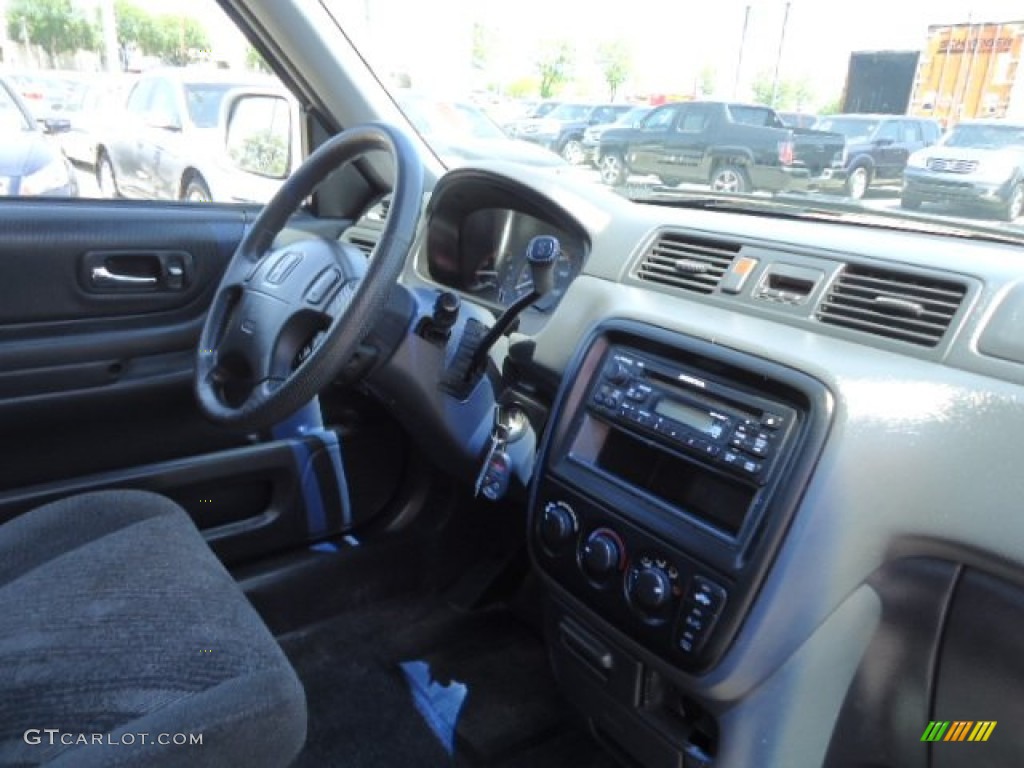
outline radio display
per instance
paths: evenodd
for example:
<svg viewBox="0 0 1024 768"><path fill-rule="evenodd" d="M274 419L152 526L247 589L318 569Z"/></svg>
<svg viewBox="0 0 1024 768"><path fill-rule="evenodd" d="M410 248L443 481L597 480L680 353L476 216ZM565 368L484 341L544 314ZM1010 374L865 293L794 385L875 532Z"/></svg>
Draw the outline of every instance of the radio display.
<svg viewBox="0 0 1024 768"><path fill-rule="evenodd" d="M707 434L711 434L716 423L715 419L706 412L673 400L663 398L658 401L654 409L656 413Z"/></svg>

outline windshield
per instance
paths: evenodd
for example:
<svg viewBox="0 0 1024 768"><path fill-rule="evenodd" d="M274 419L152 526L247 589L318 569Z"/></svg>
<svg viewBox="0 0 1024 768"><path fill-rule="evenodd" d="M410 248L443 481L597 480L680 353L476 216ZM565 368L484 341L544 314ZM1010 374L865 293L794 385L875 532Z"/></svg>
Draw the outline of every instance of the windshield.
<svg viewBox="0 0 1024 768"><path fill-rule="evenodd" d="M953 129L942 142L944 146L986 149L1013 149L1024 150L1024 125L962 124Z"/></svg>
<svg viewBox="0 0 1024 768"><path fill-rule="evenodd" d="M189 83L185 87L187 110L192 123L198 128L213 128L217 126L220 112L220 108L224 95L234 87L232 84L220 83L213 84Z"/></svg>
<svg viewBox="0 0 1024 768"><path fill-rule="evenodd" d="M823 118L818 120L815 127L820 130L840 133L848 139L861 139L869 137L874 133L880 121L851 118Z"/></svg>
<svg viewBox="0 0 1024 768"><path fill-rule="evenodd" d="M500 127L478 108L468 103L447 102L409 95L399 91L395 94L397 102L416 129L425 137L435 136L449 141L461 138L468 139L503 140L507 139Z"/></svg>
<svg viewBox="0 0 1024 768"><path fill-rule="evenodd" d="M545 117L553 120L570 121L581 121L586 119L592 110L592 106L579 104L561 104L550 111Z"/></svg>
<svg viewBox="0 0 1024 768"><path fill-rule="evenodd" d="M17 103L5 84L0 81L0 135L33 130L33 126Z"/></svg>
<svg viewBox="0 0 1024 768"><path fill-rule="evenodd" d="M532 143L577 167L576 183L604 185L642 205L670 193L678 198L717 195L776 199L777 207L799 211L841 203L899 219L931 218L1024 230L1024 191L1017 192L1024 170L1008 156L986 164L984 185L960 177L955 195L948 172L927 167L920 158L949 131L948 145L1014 146L1013 129L1001 133L957 126L962 122L1024 119L1024 13L1018 0L935 0L928 4L865 0L856 3L813 0L701 0L686 4L636 0L626 13L604 14L579 1L520 0L514 7L496 1L439 0L446 13L444 44L423 32L437 12L411 0L319 0L393 94L402 86L428 91L449 102L475 101L499 124L508 143ZM539 106L557 102L543 121L523 119ZM613 119L620 130L602 133L572 123L608 124ZM614 119L609 115L612 104L629 110ZM803 195L801 205L790 204L789 192Z"/></svg>
<svg viewBox="0 0 1024 768"><path fill-rule="evenodd" d="M652 109L648 107L637 107L631 109L618 117L614 125L631 126L640 122Z"/></svg>

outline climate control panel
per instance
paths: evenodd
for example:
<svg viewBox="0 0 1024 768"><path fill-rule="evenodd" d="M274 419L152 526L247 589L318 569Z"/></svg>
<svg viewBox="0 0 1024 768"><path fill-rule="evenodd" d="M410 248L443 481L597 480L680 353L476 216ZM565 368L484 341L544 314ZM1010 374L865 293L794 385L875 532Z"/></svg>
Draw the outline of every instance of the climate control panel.
<svg viewBox="0 0 1024 768"><path fill-rule="evenodd" d="M540 567L577 598L628 634L684 667L699 668L717 624L729 604L729 581L629 522L610 515L599 506L550 478L542 483L539 513L534 517L533 544Z"/></svg>

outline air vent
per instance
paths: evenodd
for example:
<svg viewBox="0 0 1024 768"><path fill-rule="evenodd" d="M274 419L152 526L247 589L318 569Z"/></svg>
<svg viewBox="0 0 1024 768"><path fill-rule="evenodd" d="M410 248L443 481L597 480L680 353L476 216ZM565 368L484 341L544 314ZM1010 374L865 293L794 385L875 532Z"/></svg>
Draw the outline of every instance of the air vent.
<svg viewBox="0 0 1024 768"><path fill-rule="evenodd" d="M942 339L966 294L966 288L963 284L934 278L847 265L817 309L816 316L822 322L926 347L935 347Z"/></svg>
<svg viewBox="0 0 1024 768"><path fill-rule="evenodd" d="M356 246L368 256L372 253L380 238L389 209L390 197L385 197L372 207L354 224L342 233L341 240Z"/></svg>
<svg viewBox="0 0 1024 768"><path fill-rule="evenodd" d="M741 245L672 232L661 233L641 262L634 275L639 279L688 291L709 294L713 292L739 251Z"/></svg>

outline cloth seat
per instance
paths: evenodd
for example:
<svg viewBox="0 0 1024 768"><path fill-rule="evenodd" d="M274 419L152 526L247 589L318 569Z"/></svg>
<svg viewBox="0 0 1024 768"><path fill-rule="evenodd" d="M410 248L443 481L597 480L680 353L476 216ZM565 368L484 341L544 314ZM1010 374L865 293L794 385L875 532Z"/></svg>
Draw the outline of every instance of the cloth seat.
<svg viewBox="0 0 1024 768"><path fill-rule="evenodd" d="M293 760L305 741L307 704L300 681L273 636L181 507L163 497L142 491L106 491L79 495L51 503L0 526L0 765L109 766L285 766Z"/></svg>

